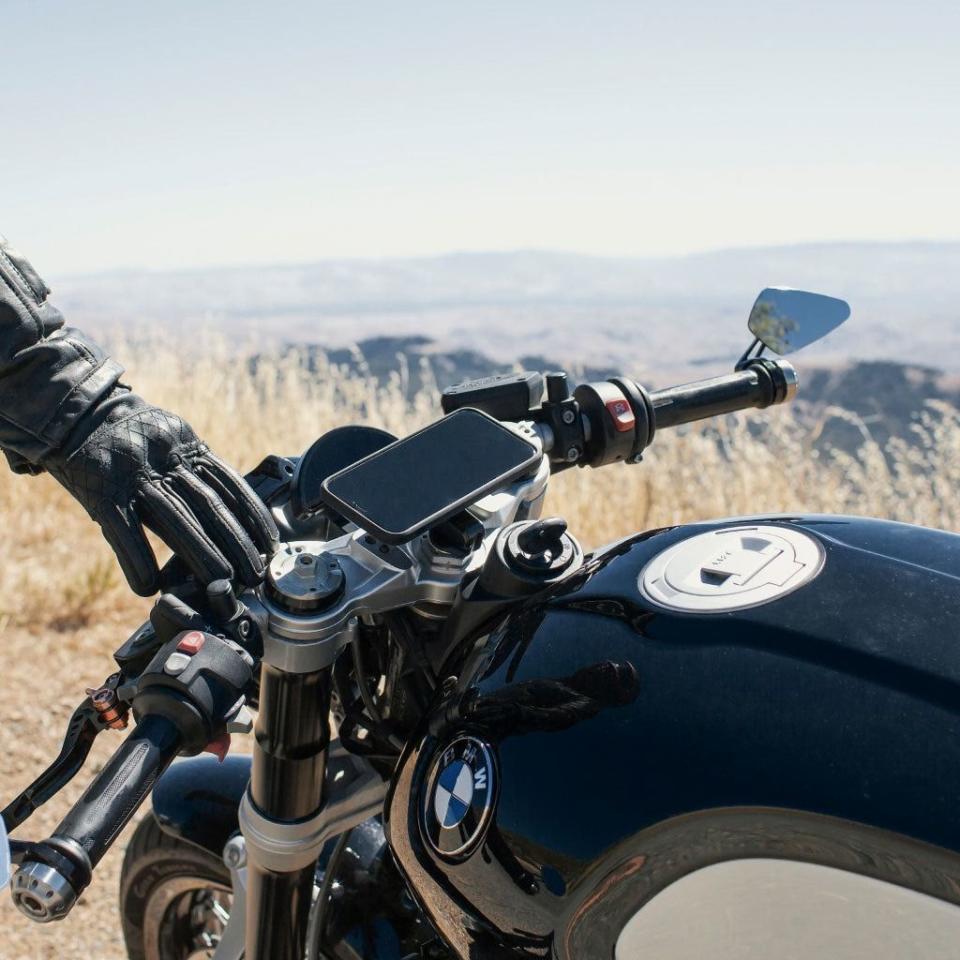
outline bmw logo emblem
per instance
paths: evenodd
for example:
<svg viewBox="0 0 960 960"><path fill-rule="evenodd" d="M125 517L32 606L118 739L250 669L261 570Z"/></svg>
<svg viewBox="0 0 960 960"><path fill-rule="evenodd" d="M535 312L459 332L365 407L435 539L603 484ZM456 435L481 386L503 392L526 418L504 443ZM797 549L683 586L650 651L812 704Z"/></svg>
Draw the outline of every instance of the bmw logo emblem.
<svg viewBox="0 0 960 960"><path fill-rule="evenodd" d="M422 812L422 823L425 835L431 847L440 855L449 858L461 858L467 855L476 847L483 836L491 815L497 786L494 760L490 748L476 738L462 735L445 748L433 765L429 777Z"/></svg>

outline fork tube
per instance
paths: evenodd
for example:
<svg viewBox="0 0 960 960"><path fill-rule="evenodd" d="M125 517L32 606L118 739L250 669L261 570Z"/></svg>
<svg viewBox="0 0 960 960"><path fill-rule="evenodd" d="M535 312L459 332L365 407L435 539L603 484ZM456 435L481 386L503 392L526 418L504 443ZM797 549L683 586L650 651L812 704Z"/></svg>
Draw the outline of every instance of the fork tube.
<svg viewBox="0 0 960 960"><path fill-rule="evenodd" d="M330 667L308 673L288 673L264 663L261 671L260 704L255 730L250 798L259 815L286 826L316 815L323 802L323 787L329 741ZM276 872L249 861L247 879L246 926L246 960L303 960L306 947L306 931L312 897L315 867L313 863L289 872Z"/></svg>

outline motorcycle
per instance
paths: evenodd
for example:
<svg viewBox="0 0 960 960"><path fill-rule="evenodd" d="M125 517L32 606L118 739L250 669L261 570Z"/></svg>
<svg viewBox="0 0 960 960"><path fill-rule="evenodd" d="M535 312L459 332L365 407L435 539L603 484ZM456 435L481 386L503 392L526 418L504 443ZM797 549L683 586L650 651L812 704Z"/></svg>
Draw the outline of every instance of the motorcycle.
<svg viewBox="0 0 960 960"><path fill-rule="evenodd" d="M879 520L798 514L717 520L648 531L586 554L561 518L541 517L550 476L571 467L638 464L656 432L717 415L788 402L799 382L785 355L822 337L850 315L843 300L773 287L760 293L749 319L753 342L730 375L653 392L623 376L571 388L564 373L517 373L462 384L443 392L443 418L402 440L370 427L342 427L323 435L300 457L268 456L247 478L277 519L283 542L260 589L238 591L226 580L201 587L174 558L164 571L165 589L146 622L115 653L117 670L77 708L56 761L2 812L7 830L15 830L79 771L97 734L136 724L48 840L11 840L14 902L34 922L62 921L91 882L93 871L149 794L153 803L125 850L119 909L129 956L146 960L354 958L618 957L665 954L665 930L697 945L697 924L717 909L735 931L729 955L709 924L715 955L743 956L753 928L736 910L753 905L768 921L803 898L833 891L851 903L850 882L888 898L857 934L876 958L913 911L929 933L960 901L959 657L956 652L958 535ZM231 735L253 730L252 756L228 754ZM794 919L788 933L795 948L818 932Z"/></svg>

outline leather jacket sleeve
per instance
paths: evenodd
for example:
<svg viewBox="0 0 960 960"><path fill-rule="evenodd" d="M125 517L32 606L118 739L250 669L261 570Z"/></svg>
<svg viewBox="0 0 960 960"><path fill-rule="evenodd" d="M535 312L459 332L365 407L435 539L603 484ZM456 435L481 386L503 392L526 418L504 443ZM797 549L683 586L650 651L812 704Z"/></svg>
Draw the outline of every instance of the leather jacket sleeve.
<svg viewBox="0 0 960 960"><path fill-rule="evenodd" d="M47 301L49 290L26 260L0 237L0 444L12 468L19 473L41 473L44 458L63 444L75 424L96 402L113 389L124 370L97 345L75 329L65 327L60 312Z"/></svg>

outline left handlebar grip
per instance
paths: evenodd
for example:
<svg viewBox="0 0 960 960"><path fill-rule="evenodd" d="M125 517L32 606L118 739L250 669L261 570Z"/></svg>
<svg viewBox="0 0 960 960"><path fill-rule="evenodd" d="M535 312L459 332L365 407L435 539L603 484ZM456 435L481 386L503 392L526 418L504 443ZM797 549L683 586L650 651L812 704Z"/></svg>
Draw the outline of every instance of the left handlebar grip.
<svg viewBox="0 0 960 960"><path fill-rule="evenodd" d="M93 870L149 794L158 779L179 753L183 742L181 732L171 719L161 715L147 714L139 723L87 788L48 840L37 848L39 855L21 865L11 884L14 901L20 910L33 920L47 922L65 917L89 882Z"/></svg>

